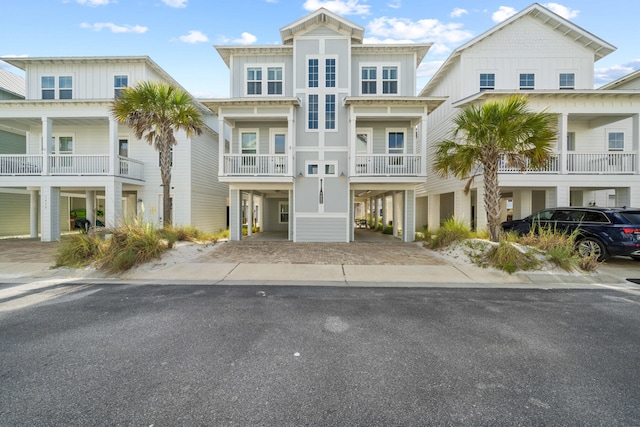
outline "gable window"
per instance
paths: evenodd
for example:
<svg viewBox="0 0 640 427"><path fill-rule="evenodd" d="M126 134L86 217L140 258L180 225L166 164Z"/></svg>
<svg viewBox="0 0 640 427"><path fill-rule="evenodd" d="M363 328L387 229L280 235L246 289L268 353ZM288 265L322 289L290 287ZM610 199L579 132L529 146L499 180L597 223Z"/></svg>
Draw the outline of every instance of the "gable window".
<svg viewBox="0 0 640 427"><path fill-rule="evenodd" d="M376 94L377 79L376 75L377 75L377 67L362 67L362 80L361 78L362 86L362 94Z"/></svg>
<svg viewBox="0 0 640 427"><path fill-rule="evenodd" d="M387 66L382 68L382 94L398 94L398 66Z"/></svg>
<svg viewBox="0 0 640 427"><path fill-rule="evenodd" d="M318 94L310 94L308 98L309 99L308 104L308 129L318 129Z"/></svg>
<svg viewBox="0 0 640 427"><path fill-rule="evenodd" d="M308 87L313 88L318 88L319 70L318 58L308 59Z"/></svg>
<svg viewBox="0 0 640 427"><path fill-rule="evenodd" d="M258 95L262 94L262 68L258 67L251 67L247 69L247 95Z"/></svg>
<svg viewBox="0 0 640 427"><path fill-rule="evenodd" d="M480 91L489 90L494 90L495 88L495 74L493 73L481 73L480 76Z"/></svg>
<svg viewBox="0 0 640 427"><path fill-rule="evenodd" d="M128 87L128 76L124 75L115 75L114 78L114 97L119 99L121 95L123 90Z"/></svg>
<svg viewBox="0 0 640 427"><path fill-rule="evenodd" d="M289 222L289 203L287 202L280 202L278 203L279 217L279 223L281 224L285 224Z"/></svg>
<svg viewBox="0 0 640 427"><path fill-rule="evenodd" d="M521 73L519 78L520 82L520 90L533 90L535 86L535 75L532 73Z"/></svg>
<svg viewBox="0 0 640 427"><path fill-rule="evenodd" d="M570 89L574 89L575 87L575 74L573 73L560 73L559 76L559 89L565 89L563 90Z"/></svg>
<svg viewBox="0 0 640 427"><path fill-rule="evenodd" d="M608 147L610 151L622 151L624 148L624 132L608 132Z"/></svg>
<svg viewBox="0 0 640 427"><path fill-rule="evenodd" d="M334 94L327 94L325 97L325 129L336 129L336 115L335 117L336 109L335 101L336 95Z"/></svg>
<svg viewBox="0 0 640 427"><path fill-rule="evenodd" d="M42 99L55 99L55 77L51 76L42 76L41 81Z"/></svg>
<svg viewBox="0 0 640 427"><path fill-rule="evenodd" d="M326 74L325 83L325 87L336 87L336 60L333 58L329 58L325 60L325 76Z"/></svg>
<svg viewBox="0 0 640 427"><path fill-rule="evenodd" d="M267 86L269 95L280 95L283 93L282 80L282 67L267 67L267 81L268 79Z"/></svg>

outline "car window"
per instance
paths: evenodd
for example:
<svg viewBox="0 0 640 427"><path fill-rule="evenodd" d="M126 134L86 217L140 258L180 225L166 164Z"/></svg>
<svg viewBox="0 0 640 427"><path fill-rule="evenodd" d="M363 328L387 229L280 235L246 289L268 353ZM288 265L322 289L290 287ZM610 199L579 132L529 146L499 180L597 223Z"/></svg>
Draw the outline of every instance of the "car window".
<svg viewBox="0 0 640 427"><path fill-rule="evenodd" d="M625 219L631 224L640 224L640 211L630 211L626 212L620 212L620 216L621 216Z"/></svg>
<svg viewBox="0 0 640 427"><path fill-rule="evenodd" d="M584 222L589 222L606 223L610 222L607 217L603 213L594 211L585 211L582 220Z"/></svg>
<svg viewBox="0 0 640 427"><path fill-rule="evenodd" d="M563 210L556 210L552 217L553 222L554 221L573 221L576 219L572 218L572 217L575 212Z"/></svg>
<svg viewBox="0 0 640 427"><path fill-rule="evenodd" d="M550 220L553 215L554 211L550 210L543 210L531 216L532 221L536 222L539 221L545 221Z"/></svg>

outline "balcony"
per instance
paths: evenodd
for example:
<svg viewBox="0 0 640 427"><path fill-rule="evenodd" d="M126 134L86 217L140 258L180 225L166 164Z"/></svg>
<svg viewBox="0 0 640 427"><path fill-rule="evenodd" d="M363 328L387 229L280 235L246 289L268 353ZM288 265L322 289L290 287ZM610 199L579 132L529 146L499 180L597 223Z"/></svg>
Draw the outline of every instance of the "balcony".
<svg viewBox="0 0 640 427"><path fill-rule="evenodd" d="M227 176L292 176L291 170L289 164L289 155L257 154L224 154L223 174Z"/></svg>
<svg viewBox="0 0 640 427"><path fill-rule="evenodd" d="M355 170L352 176L418 176L423 173L421 165L423 156L414 154L400 154L396 155L390 154L369 154L365 155L355 155Z"/></svg>
<svg viewBox="0 0 640 427"><path fill-rule="evenodd" d="M566 154L566 165L561 164L561 155L557 153L552 154L550 158L542 168L537 170L529 169L524 170L527 173L542 173L561 174L564 168L566 174L592 174L605 175L628 174L634 174L638 173L637 153L633 152L613 152L581 153L571 152ZM510 165L503 159L500 164L499 173L521 173L521 170Z"/></svg>
<svg viewBox="0 0 640 427"><path fill-rule="evenodd" d="M115 174L109 171L109 155L89 155L53 154L48 156L36 155L13 154L11 155L0 155L0 176L36 176L40 175L59 176L110 176L114 175L139 180L144 180L144 163L127 157L119 156L117 170ZM43 166L46 157L47 172Z"/></svg>

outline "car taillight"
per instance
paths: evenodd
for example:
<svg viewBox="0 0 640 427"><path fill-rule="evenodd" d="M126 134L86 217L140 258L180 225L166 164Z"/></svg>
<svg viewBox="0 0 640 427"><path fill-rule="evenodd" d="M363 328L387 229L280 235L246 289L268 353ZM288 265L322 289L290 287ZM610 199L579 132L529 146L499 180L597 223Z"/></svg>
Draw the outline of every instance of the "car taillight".
<svg viewBox="0 0 640 427"><path fill-rule="evenodd" d="M624 227L622 229L625 234L640 234L640 228Z"/></svg>

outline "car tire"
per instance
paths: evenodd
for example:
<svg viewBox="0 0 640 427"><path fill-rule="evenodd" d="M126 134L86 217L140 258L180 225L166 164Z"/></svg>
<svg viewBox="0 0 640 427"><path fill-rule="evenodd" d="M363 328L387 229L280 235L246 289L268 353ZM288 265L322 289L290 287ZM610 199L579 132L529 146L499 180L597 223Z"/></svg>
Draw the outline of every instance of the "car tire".
<svg viewBox="0 0 640 427"><path fill-rule="evenodd" d="M640 256L631 256L632 259L636 261L640 261Z"/></svg>
<svg viewBox="0 0 640 427"><path fill-rule="evenodd" d="M586 237L578 240L576 244L576 250L581 257L592 255L597 255L597 261L602 262L608 258L608 254L604 245L601 241L595 238L590 237Z"/></svg>

